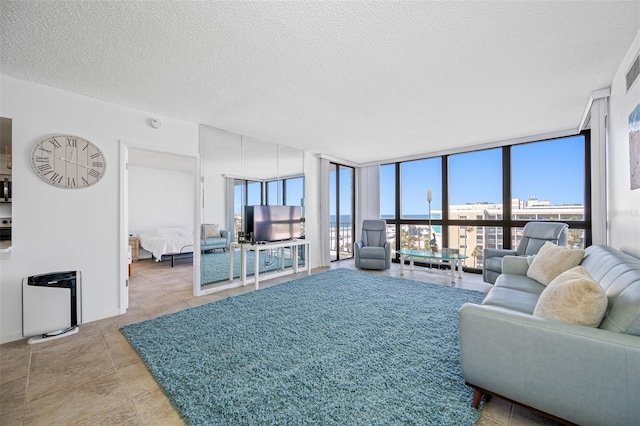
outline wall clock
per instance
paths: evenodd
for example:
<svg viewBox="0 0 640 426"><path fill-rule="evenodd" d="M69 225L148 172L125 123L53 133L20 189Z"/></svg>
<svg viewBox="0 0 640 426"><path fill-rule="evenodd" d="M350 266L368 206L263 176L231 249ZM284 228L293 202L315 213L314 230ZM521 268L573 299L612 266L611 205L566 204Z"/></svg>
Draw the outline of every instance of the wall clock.
<svg viewBox="0 0 640 426"><path fill-rule="evenodd" d="M60 188L73 189L88 187L98 182L104 175L106 164L104 155L98 147L86 139L71 135L53 135L42 139L33 146L30 158L33 169L40 178L50 184Z"/></svg>

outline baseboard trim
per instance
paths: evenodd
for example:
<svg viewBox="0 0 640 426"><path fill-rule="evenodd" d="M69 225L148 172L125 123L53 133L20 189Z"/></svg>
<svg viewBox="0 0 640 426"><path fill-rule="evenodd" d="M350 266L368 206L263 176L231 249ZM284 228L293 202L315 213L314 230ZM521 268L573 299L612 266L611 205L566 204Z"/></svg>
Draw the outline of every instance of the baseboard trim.
<svg viewBox="0 0 640 426"><path fill-rule="evenodd" d="M1 336L0 339L0 344L8 343L19 340L24 339L25 339L22 335L22 333L14 333L9 335Z"/></svg>

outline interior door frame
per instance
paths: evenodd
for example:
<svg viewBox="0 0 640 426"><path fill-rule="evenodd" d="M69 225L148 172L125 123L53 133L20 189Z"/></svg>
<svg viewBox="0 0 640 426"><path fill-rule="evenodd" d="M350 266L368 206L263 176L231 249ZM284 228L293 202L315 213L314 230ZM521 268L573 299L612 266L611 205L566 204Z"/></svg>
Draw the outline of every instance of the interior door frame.
<svg viewBox="0 0 640 426"><path fill-rule="evenodd" d="M189 155L168 150L157 149L157 147L124 140L120 140L119 195L119 229L120 239L119 244L120 250L119 285L120 314L126 313L129 305L128 247L128 227L129 205L128 200L129 184L128 165L129 149L133 149L191 158L194 184L193 188L195 204L192 224L194 232L193 273L193 293L195 297L201 294L200 287L200 228L202 205L202 192L200 154Z"/></svg>

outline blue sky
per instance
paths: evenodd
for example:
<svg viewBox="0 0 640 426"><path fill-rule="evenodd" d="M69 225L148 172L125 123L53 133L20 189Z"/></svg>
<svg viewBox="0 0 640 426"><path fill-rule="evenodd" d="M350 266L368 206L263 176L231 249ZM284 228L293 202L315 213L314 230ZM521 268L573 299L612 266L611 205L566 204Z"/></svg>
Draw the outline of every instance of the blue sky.
<svg viewBox="0 0 640 426"><path fill-rule="evenodd" d="M287 205L292 206L301 205L301 200L304 195L303 178L296 178L287 180L286 191L287 191L286 195Z"/></svg>
<svg viewBox="0 0 640 426"><path fill-rule="evenodd" d="M517 145L512 148L512 197L525 200L534 195L541 201L548 200L552 205L565 204L582 204L584 200L584 137L576 136L548 141ZM502 198L501 148L449 156L450 196L450 204L460 204L480 202L500 203ZM401 168L403 215L427 215L428 207L426 199L427 188L433 191L432 210L442 210L441 175L441 158L435 158L402 163ZM381 215L389 215L394 213L394 193L393 166L382 166L381 171Z"/></svg>
<svg viewBox="0 0 640 426"><path fill-rule="evenodd" d="M339 169L340 177L340 186L339 190L340 194L340 215L350 215L352 211L352 195L351 193L353 169L345 167ZM336 205L336 197L335 190L336 184L335 173L329 173L330 184L330 215L335 215Z"/></svg>

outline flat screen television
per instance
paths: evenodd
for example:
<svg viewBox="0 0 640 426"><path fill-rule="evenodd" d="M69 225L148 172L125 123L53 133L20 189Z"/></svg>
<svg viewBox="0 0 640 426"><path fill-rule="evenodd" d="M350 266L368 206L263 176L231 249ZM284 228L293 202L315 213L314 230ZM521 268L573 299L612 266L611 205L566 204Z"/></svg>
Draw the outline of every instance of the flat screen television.
<svg viewBox="0 0 640 426"><path fill-rule="evenodd" d="M295 239L301 237L301 206L269 206L255 205L245 207L245 232L248 237L252 236L252 242L257 243L279 241Z"/></svg>

